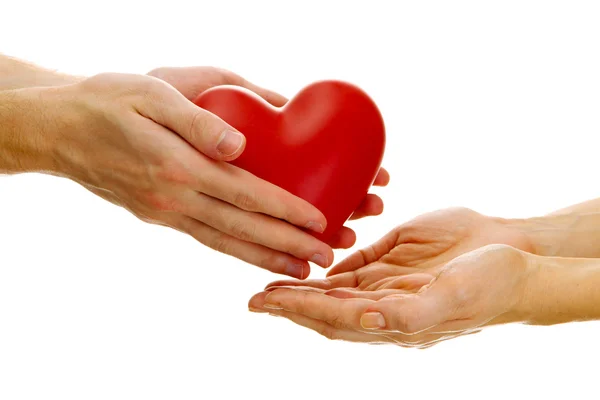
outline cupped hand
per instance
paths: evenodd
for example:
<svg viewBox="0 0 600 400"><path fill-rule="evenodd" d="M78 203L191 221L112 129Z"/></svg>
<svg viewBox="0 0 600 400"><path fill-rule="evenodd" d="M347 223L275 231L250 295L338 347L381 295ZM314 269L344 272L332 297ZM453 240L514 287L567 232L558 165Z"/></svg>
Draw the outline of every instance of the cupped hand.
<svg viewBox="0 0 600 400"><path fill-rule="evenodd" d="M328 272L328 276L349 272L372 263L379 263L400 267L406 272L402 273L425 272L433 274L446 263L460 255L489 244L505 244L528 252L532 250L532 246L527 235L509 220L486 216L466 208L449 208L420 215L412 220L397 227L373 244L356 252L335 266Z"/></svg>
<svg viewBox="0 0 600 400"><path fill-rule="evenodd" d="M205 91L213 87L225 85L232 85L245 88L254 92L275 107L282 107L287 103L288 99L280 94L257 85L234 73L225 69L207 66L199 66L197 67L162 67L150 71L148 75L158 78L170 84L188 99L192 101ZM380 215L383 211L383 202L380 197L374 194L368 194L358 208L349 219L354 220L366 217ZM339 232L332 236L328 243L332 248L349 248L353 246L356 240L356 233L348 227L342 227ZM382 167L374 182L373 186L386 186L390 179L389 173Z"/></svg>
<svg viewBox="0 0 600 400"><path fill-rule="evenodd" d="M363 281L370 280L371 290L358 290L344 287L326 290L329 285L325 279L311 287L277 286L256 295L249 301L249 307L252 311L265 312L284 317L302 326L309 328L330 339L358 342L395 344L405 347L426 348L445 340L477 332L484 327L498 324L521 321L526 300L525 295L533 268L530 259L530 254L506 245L488 245L460 256L446 263L433 274L421 273L388 280L387 274L383 274L377 265L362 267ZM383 284L377 284L380 280L388 281ZM339 275L329 279L341 279Z"/></svg>
<svg viewBox="0 0 600 400"><path fill-rule="evenodd" d="M157 78L142 75L102 74L72 85L50 88L30 89L39 91L39 112L31 112L31 121L38 122L52 158L51 173L67 177L81 184L96 194L125 208L144 221L168 226L188 234L207 246L274 272L300 278L308 276L309 260L327 268L333 260L332 248L303 230L323 231L326 225L325 217L314 206L290 193L224 161L234 160L243 151L245 140L241 134L219 118L196 106L172 86Z"/></svg>

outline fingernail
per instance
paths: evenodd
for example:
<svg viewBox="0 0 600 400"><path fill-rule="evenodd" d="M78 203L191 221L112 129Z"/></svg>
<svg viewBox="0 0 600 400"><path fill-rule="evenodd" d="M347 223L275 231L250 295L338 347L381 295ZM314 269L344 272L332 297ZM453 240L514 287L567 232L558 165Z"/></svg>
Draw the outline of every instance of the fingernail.
<svg viewBox="0 0 600 400"><path fill-rule="evenodd" d="M361 326L365 329L377 329L384 328L386 324L384 318L382 314L378 312L370 312L362 315L360 320Z"/></svg>
<svg viewBox="0 0 600 400"><path fill-rule="evenodd" d="M269 303L265 303L264 305L263 303L263 307L267 309L278 310L282 310L282 308L281 307L274 304Z"/></svg>
<svg viewBox="0 0 600 400"><path fill-rule="evenodd" d="M325 268L328 266L328 262L327 257L321 254L316 254L311 257L310 261L321 266Z"/></svg>
<svg viewBox="0 0 600 400"><path fill-rule="evenodd" d="M304 266L300 264L292 263L288 263L285 268L284 274L295 277L299 279L304 279Z"/></svg>
<svg viewBox="0 0 600 400"><path fill-rule="evenodd" d="M217 151L221 154L225 156L230 156L236 153L241 147L244 141L244 138L242 134L233 130L227 129L222 133L217 146Z"/></svg>
<svg viewBox="0 0 600 400"><path fill-rule="evenodd" d="M324 232L324 228L322 224L319 223L314 221L311 221L306 224L306 228L316 232L318 233L322 233Z"/></svg>

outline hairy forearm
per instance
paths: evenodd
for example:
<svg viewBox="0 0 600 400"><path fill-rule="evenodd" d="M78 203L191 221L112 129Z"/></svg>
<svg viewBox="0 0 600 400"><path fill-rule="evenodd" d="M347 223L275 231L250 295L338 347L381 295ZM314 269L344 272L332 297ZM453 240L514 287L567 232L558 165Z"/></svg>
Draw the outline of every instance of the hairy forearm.
<svg viewBox="0 0 600 400"><path fill-rule="evenodd" d="M0 174L8 174L26 172L36 172L51 171L53 167L52 153L50 149L52 144L44 132L47 127L43 120L43 89L33 88L0 91Z"/></svg>
<svg viewBox="0 0 600 400"><path fill-rule="evenodd" d="M45 86L57 86L75 83L83 78L61 73L40 67L35 65L15 58L0 54L0 91L32 87Z"/></svg>
<svg viewBox="0 0 600 400"><path fill-rule="evenodd" d="M522 320L527 323L537 325L549 325L569 322L599 320L600 316L600 259L547 257L531 256L531 272L522 303Z"/></svg>

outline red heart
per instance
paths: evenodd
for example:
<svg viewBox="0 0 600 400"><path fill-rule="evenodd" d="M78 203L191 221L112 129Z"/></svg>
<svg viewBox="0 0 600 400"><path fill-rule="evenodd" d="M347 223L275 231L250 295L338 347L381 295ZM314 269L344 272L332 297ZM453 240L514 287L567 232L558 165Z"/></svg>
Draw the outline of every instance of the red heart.
<svg viewBox="0 0 600 400"><path fill-rule="evenodd" d="M325 242L341 228L365 197L379 170L385 148L385 130L382 117L375 103L360 89L348 83L337 81L321 81L306 87L282 108L276 108L252 92L235 86L220 86L207 90L196 99L194 103L218 116L244 134L247 139L246 147L241 156L232 163L310 202L324 214L328 223L324 234L310 233Z"/></svg>

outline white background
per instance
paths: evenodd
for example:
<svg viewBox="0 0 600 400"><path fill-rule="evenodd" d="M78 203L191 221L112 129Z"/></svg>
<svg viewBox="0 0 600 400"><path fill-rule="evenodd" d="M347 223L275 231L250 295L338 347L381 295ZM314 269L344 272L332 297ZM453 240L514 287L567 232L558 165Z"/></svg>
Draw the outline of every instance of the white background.
<svg viewBox="0 0 600 400"><path fill-rule="evenodd" d="M398 224L426 211L459 205L502 217L530 217L599 196L597 135L600 129L600 10L594 1L339 1L193 1L135 2L0 1L0 51L69 73L89 75L105 71L144 73L158 66L215 65L229 69L289 97L314 80L332 78L350 81L365 89L380 106L387 126L388 142L384 164L392 174L391 186L379 191L387 205L383 216L349 224L360 233L356 249L371 243ZM454 398L597 398L599 325L592 323L547 327L506 326L447 342L426 351L332 342L286 320L247 312L247 299L276 276L210 250L181 233L145 224L69 181L34 174L0 178L0 399L201 399ZM350 252L335 252L338 262ZM316 267L313 277L325 275Z"/></svg>

